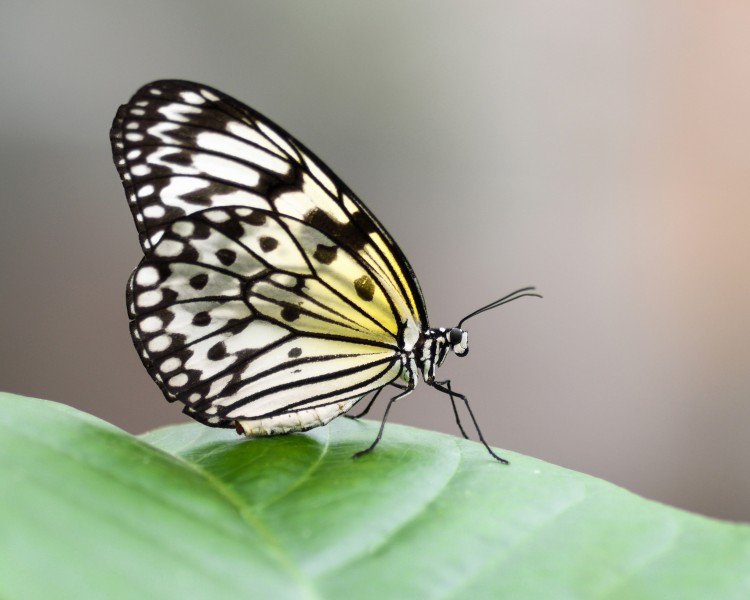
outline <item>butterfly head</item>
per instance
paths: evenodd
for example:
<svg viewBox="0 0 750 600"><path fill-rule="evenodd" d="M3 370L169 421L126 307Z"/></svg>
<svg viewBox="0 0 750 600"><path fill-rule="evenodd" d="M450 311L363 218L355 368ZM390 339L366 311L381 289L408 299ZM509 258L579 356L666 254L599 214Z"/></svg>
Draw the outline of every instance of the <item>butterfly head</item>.
<svg viewBox="0 0 750 600"><path fill-rule="evenodd" d="M469 352L468 341L468 333L459 327L450 328L446 333L446 339L451 350L458 356L465 356Z"/></svg>

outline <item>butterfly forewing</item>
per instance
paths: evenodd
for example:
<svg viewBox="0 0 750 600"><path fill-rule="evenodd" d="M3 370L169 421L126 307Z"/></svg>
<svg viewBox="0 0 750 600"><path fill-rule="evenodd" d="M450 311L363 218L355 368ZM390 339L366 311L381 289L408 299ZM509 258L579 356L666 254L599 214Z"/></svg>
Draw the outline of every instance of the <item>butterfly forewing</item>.
<svg viewBox="0 0 750 600"><path fill-rule="evenodd" d="M298 141L255 111L218 91L202 85L181 81L158 81L143 87L117 114L112 131L112 140L115 158L141 238L144 251L149 252L162 236L169 224L181 217L210 208L240 206L263 209L299 219L325 233L337 247L349 248L385 286L392 290L391 297L404 305L395 307L401 320L412 318L418 327L427 327L427 318L423 298L410 265L390 236L371 213L337 177Z"/></svg>

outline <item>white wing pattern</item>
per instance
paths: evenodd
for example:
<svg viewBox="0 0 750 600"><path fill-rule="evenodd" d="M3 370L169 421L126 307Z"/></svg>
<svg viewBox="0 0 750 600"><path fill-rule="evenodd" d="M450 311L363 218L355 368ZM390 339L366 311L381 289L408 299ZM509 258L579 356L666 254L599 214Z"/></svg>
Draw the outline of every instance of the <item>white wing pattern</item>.
<svg viewBox="0 0 750 600"><path fill-rule="evenodd" d="M372 214L334 174L297 140L250 108L210 87L183 81L158 81L142 87L117 113L111 133L114 158L134 216L145 256L131 277L127 292L132 337L146 367L169 401L180 400L189 415L209 425L228 427L239 425L248 435L268 435L310 429L340 415L366 394L401 378L414 387L413 351L428 325L425 306L415 275L402 252Z"/></svg>

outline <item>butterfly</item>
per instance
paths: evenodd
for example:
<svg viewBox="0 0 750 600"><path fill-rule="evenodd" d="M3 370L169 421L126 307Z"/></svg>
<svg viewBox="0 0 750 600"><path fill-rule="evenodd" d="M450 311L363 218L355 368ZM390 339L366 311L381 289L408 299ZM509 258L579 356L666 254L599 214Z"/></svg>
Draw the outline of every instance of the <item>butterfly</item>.
<svg viewBox="0 0 750 600"><path fill-rule="evenodd" d="M455 328L429 328L425 302L413 269L391 236L353 192L305 146L261 114L214 88L186 81L162 80L143 86L116 114L110 135L114 158L139 235L144 256L127 283L127 300L131 335L144 365L169 402L180 401L186 414L208 426L231 427L250 437L304 431L327 423L372 393L370 401L358 417L365 415L381 390L391 385L397 391L388 402L376 439L355 457L373 450L381 438L391 406L414 390L419 378L449 397L461 434L467 439L455 401L462 401L486 450L498 461L506 463L486 442L465 395L454 391L449 380L436 380L436 371L451 351L461 357L468 353L468 334L461 326L468 318L524 296L538 296L531 287L520 289L465 316Z"/></svg>

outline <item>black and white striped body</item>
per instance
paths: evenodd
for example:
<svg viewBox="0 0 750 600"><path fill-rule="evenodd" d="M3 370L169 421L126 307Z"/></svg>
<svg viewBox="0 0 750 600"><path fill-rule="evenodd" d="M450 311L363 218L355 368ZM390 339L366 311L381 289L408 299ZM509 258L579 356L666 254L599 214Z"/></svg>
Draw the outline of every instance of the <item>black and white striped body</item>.
<svg viewBox="0 0 750 600"><path fill-rule="evenodd" d="M435 379L436 370L443 364L448 354L451 350L458 356L465 356L468 352L468 333L461 329L456 327L451 329L441 328L431 328L426 330L418 343L414 353L422 377L427 384L432 385Z"/></svg>

